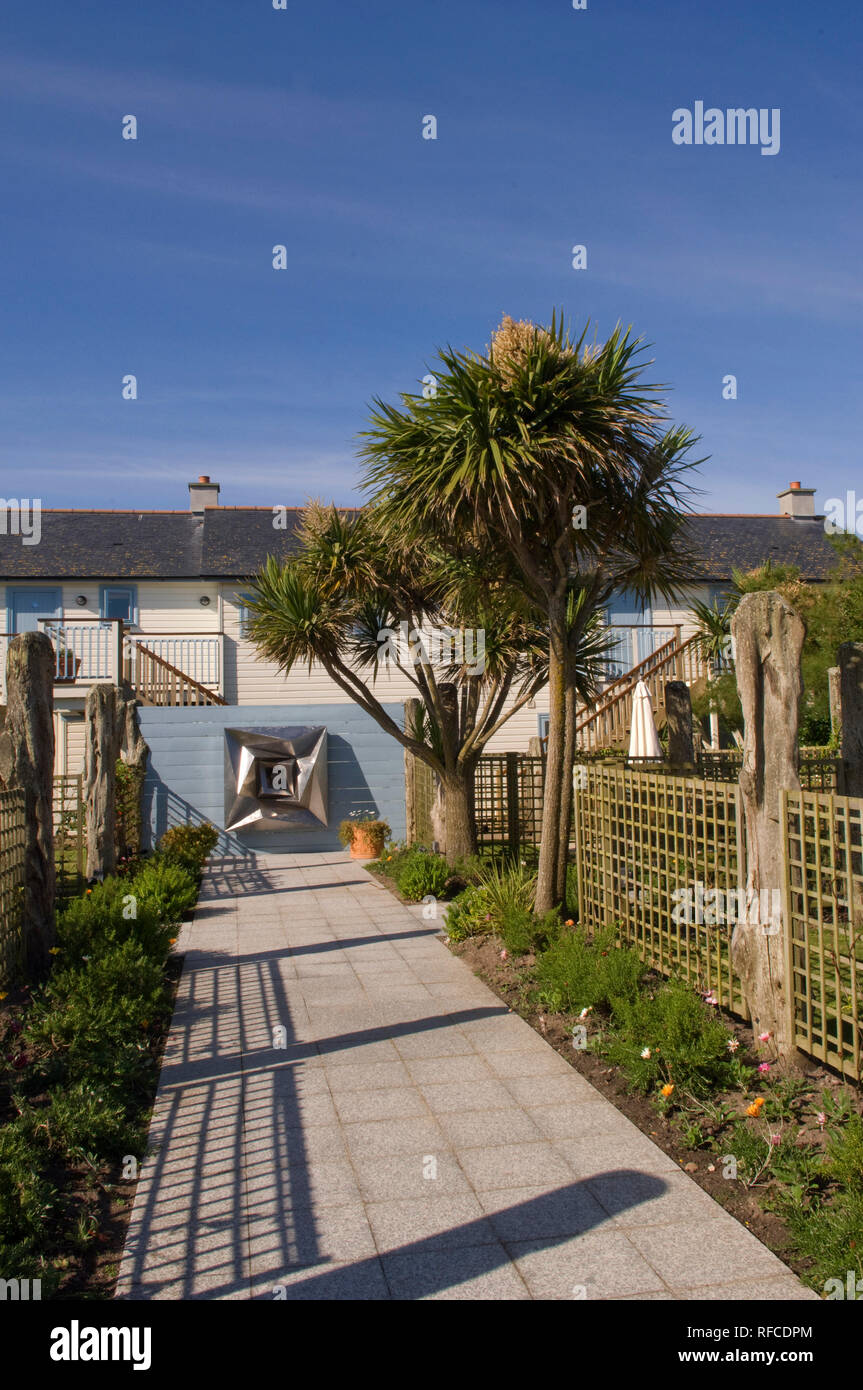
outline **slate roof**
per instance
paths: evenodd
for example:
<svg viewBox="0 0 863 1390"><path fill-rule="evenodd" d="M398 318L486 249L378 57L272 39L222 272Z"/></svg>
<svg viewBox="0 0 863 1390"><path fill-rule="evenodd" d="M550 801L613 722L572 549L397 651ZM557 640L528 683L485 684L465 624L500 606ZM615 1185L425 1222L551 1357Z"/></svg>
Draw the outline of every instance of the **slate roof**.
<svg viewBox="0 0 863 1390"><path fill-rule="evenodd" d="M42 512L40 544L24 545L20 536L0 535L0 580L71 579L241 579L256 573L269 553L284 558L293 551L300 509L288 509L285 529L274 527L272 508L217 507L200 514L186 512L57 510ZM723 582L730 579L733 567L749 571L769 558L798 566L805 580L824 580L835 561L835 553L826 538L821 520L796 520L776 515L692 515L686 524L694 559L693 578L700 582Z"/></svg>
<svg viewBox="0 0 863 1390"><path fill-rule="evenodd" d="M201 561L201 576L227 578L250 576L260 569L269 554L284 560L296 547L296 532L302 509L287 509L283 517L275 518L271 508L219 508L206 509ZM284 529L274 526L274 519L286 521Z"/></svg>
<svg viewBox="0 0 863 1390"><path fill-rule="evenodd" d="M696 558L695 575L702 580L722 582L731 578L733 567L747 572L769 560L797 566L806 581L824 581L838 559L823 530L823 518L799 519L776 515L699 515L688 518L687 529L692 550Z"/></svg>

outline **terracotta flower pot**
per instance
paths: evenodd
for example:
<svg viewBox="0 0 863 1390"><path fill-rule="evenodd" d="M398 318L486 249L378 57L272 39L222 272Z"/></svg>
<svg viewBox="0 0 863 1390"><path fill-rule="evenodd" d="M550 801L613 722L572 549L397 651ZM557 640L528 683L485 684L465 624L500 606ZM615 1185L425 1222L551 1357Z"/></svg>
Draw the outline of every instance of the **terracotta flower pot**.
<svg viewBox="0 0 863 1390"><path fill-rule="evenodd" d="M355 829L351 841L350 854L353 859L379 859L382 852L385 837L379 832L368 832L359 824Z"/></svg>

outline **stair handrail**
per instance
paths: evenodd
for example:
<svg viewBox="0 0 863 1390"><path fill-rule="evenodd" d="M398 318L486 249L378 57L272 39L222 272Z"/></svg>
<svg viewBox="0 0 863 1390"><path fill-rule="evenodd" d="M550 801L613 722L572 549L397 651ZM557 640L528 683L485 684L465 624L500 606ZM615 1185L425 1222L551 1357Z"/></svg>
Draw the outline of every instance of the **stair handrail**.
<svg viewBox="0 0 863 1390"><path fill-rule="evenodd" d="M219 695L167 661L141 641L132 640L131 644L153 664L178 679L192 691L205 697L202 701L195 701L199 704L208 704L225 706L228 702ZM137 689L138 682L134 678L131 683Z"/></svg>
<svg viewBox="0 0 863 1390"><path fill-rule="evenodd" d="M659 675L663 668L678 662L689 650L700 649L701 635L696 633L682 643L676 635L608 687L604 693L602 702L593 708L584 710L576 720L576 736L607 715L631 694L640 680L647 676ZM613 688L615 692L608 699L608 694Z"/></svg>

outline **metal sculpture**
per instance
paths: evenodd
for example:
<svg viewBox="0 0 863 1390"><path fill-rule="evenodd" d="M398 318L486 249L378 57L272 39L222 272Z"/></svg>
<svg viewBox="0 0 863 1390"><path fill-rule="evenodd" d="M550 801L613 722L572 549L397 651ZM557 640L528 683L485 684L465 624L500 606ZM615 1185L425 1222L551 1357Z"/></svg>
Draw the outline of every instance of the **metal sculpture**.
<svg viewBox="0 0 863 1390"><path fill-rule="evenodd" d="M327 825L327 732L324 725L225 730L225 830L235 830L254 825L278 827Z"/></svg>

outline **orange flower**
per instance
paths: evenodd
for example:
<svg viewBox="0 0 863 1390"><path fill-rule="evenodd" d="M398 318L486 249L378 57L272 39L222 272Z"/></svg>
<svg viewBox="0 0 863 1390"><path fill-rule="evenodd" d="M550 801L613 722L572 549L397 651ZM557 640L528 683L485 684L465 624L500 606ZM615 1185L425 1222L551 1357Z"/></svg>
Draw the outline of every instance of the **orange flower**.
<svg viewBox="0 0 863 1390"><path fill-rule="evenodd" d="M750 1117L757 1118L764 1103L764 1099L758 1096L746 1109L746 1114Z"/></svg>
<svg viewBox="0 0 863 1390"><path fill-rule="evenodd" d="M661 1089L661 1096L668 1098L673 1093L674 1089L674 1085L671 1083L666 1083Z"/></svg>

